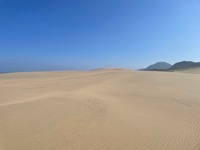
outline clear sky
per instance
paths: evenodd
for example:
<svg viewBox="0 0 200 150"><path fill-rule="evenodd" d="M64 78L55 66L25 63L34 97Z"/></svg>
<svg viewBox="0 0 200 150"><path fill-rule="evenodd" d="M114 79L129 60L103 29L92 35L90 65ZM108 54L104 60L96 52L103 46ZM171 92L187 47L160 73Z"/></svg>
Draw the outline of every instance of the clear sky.
<svg viewBox="0 0 200 150"><path fill-rule="evenodd" d="M200 61L200 0L0 0L0 71L56 70L65 69L90 69L102 67L118 67L135 69L145 67L153 63L160 61L165 61L171 63L184 60Z"/></svg>

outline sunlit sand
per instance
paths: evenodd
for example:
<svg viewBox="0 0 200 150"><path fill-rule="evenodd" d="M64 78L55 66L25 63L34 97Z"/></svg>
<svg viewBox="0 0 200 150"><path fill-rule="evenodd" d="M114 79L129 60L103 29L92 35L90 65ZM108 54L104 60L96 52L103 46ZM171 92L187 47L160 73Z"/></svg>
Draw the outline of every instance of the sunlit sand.
<svg viewBox="0 0 200 150"><path fill-rule="evenodd" d="M51 72L29 73L0 74L0 150L200 150L200 74L194 74L190 69L189 73L171 72L143 72L118 69L100 69L96 70L83 72ZM200 71L195 70L195 73L200 73Z"/></svg>

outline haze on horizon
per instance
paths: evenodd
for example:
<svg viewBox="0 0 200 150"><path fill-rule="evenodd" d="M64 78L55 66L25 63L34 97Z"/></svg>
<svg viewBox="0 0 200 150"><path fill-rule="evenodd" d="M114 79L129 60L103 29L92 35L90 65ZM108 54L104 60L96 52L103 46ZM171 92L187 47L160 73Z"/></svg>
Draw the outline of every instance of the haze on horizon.
<svg viewBox="0 0 200 150"><path fill-rule="evenodd" d="M61 70L65 69L76 70L92 69L102 67L142 68L159 61L165 61L172 64L178 61L187 60L196 61L200 60L200 0L143 0L139 1L133 0L104 0L98 1L90 0L86 1L76 0L68 0L64 1L60 0L0 0L0 72L9 71L55 70Z"/></svg>

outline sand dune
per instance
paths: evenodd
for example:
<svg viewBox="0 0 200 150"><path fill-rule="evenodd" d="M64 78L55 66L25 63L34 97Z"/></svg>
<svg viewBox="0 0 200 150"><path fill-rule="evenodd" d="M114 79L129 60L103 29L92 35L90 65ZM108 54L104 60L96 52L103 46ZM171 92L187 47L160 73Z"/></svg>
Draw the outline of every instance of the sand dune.
<svg viewBox="0 0 200 150"><path fill-rule="evenodd" d="M188 69L177 71L178 72L187 73L196 74L200 74L200 68L192 68Z"/></svg>
<svg viewBox="0 0 200 150"><path fill-rule="evenodd" d="M0 150L200 150L200 76L197 74L193 74L162 72L144 72L113 69L104 69L100 70L83 72L52 72L30 73L0 74Z"/></svg>
<svg viewBox="0 0 200 150"><path fill-rule="evenodd" d="M89 71L99 71L103 72L108 71L132 71L130 69L116 68L97 68L99 69L94 69Z"/></svg>

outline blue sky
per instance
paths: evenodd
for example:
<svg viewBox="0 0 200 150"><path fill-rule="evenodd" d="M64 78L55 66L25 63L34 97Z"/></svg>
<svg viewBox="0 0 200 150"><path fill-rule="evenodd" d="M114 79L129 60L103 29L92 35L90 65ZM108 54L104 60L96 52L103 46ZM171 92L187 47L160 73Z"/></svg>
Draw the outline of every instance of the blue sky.
<svg viewBox="0 0 200 150"><path fill-rule="evenodd" d="M145 67L158 61L165 61L171 63L184 60L200 61L200 0L0 0L0 71L20 71L43 70L60 70L64 69L77 70L91 69L102 67L118 67L135 69Z"/></svg>

